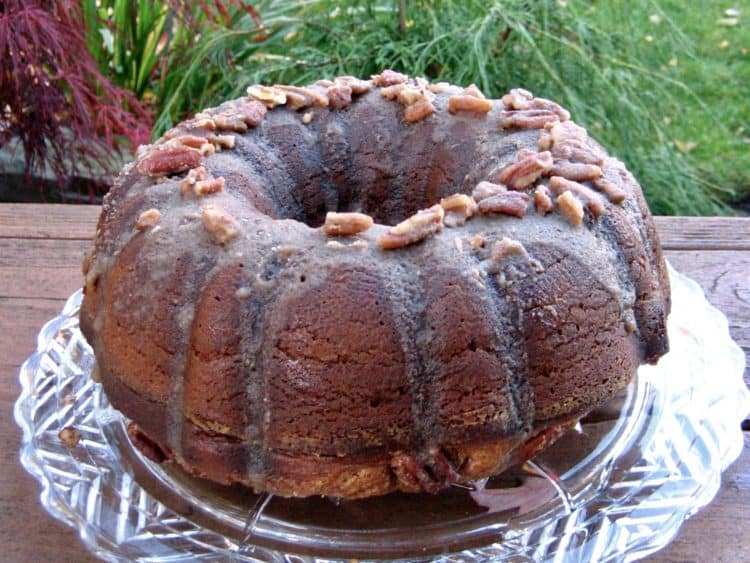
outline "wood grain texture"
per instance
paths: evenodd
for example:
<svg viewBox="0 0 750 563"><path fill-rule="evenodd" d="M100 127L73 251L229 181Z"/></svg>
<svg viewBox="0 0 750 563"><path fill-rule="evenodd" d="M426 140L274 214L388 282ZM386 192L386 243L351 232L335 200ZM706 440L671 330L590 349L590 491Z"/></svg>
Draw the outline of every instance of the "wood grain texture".
<svg viewBox="0 0 750 563"><path fill-rule="evenodd" d="M0 204L0 238L26 238L78 239L89 240L93 238L100 210L100 206L56 204Z"/></svg>
<svg viewBox="0 0 750 563"><path fill-rule="evenodd" d="M36 336L44 323L59 313L66 298L81 285L80 260L95 230L99 207L89 206L17 204L0 204L0 449L0 541L3 561L95 561L94 557L85 550L75 531L47 515L38 502L40 490L37 482L24 471L18 462L20 430L13 421L12 408L20 389L17 380L19 366L36 347ZM750 219L698 218L656 218L668 259L675 268L696 280L705 289L708 300L727 315L733 337L750 355ZM750 552L750 511L750 433L746 433L743 454L723 475L721 490L713 503L686 522L676 539L665 549L648 559L657 562L709 561L739 561Z"/></svg>

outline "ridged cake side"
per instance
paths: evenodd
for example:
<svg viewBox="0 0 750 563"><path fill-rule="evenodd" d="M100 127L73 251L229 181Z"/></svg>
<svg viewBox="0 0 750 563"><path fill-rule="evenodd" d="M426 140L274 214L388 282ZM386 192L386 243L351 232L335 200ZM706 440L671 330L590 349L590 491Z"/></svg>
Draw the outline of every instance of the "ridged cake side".
<svg viewBox="0 0 750 563"><path fill-rule="evenodd" d="M524 95L474 106L473 94L449 85L430 89L417 81L382 84L382 74L371 82L358 82L361 92L341 107L281 107L270 109L230 141L216 124L248 101L231 101L178 127L123 172L104 204L93 252L86 264L87 281L80 325L96 353L100 377L111 402L137 424L132 437L154 456L172 458L191 472L223 483L238 482L283 495L367 496L397 490L434 491L450 483L488 476L546 446L563 429L627 384L642 361L654 362L667 349L665 318L669 308L669 290L658 238L638 185L622 164L585 137L576 146L580 153L599 155L595 181L567 179L594 169L569 167L572 160L538 154L560 119L548 116L547 128L513 105L534 99ZM166 166L157 161L180 139L206 153L202 141L183 138L213 136L211 155L175 150ZM411 84L423 98L386 99L396 84ZM545 170L522 187L524 175L541 160ZM484 198L477 191L488 178L496 191ZM321 87L335 101L335 82ZM346 213L335 226L327 212ZM341 228L362 231L336 237Z"/></svg>

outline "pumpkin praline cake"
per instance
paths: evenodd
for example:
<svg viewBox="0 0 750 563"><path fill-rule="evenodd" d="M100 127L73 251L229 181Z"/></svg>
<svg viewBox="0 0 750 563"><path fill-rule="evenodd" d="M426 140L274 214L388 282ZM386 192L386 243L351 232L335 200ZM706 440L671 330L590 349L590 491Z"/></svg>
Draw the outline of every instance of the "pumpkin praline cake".
<svg viewBox="0 0 750 563"><path fill-rule="evenodd" d="M354 498L399 491L430 492L497 473L538 453L589 411L625 387L642 362L654 363L668 348L665 321L670 306L667 273L655 228L638 183L619 160L611 157L557 104L517 88L498 100L487 99L477 88L429 82L388 70L367 80L346 76L305 87L251 85L247 96L197 114L138 152L136 162L126 166L105 199L94 246L84 260L85 289L79 324L96 354L96 370L110 402L130 419L129 435L142 452L156 461L173 461L195 476L286 496L325 495Z"/></svg>

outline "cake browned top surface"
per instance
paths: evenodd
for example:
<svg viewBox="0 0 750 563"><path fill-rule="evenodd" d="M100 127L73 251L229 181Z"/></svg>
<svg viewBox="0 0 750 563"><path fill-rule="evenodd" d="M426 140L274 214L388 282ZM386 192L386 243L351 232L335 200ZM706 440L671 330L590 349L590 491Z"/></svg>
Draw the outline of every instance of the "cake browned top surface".
<svg viewBox="0 0 750 563"><path fill-rule="evenodd" d="M451 482L489 475L532 452L531 440L550 436L625 386L641 362L653 362L666 351L665 317L669 309L669 290L658 238L640 188L621 162L609 155L555 103L515 89L501 100L489 100L475 88L436 84L386 71L368 81L344 77L303 88L250 86L248 96L199 113L141 151L105 199L94 248L85 263L86 285L80 324L95 351L101 380L112 402L138 425L134 440L200 476L291 495L328 494L363 496L395 490L429 490Z"/></svg>

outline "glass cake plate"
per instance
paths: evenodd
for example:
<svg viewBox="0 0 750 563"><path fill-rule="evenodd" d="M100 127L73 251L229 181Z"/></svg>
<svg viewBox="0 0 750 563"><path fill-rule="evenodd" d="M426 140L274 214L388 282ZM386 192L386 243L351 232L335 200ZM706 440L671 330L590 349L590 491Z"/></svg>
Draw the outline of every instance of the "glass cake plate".
<svg viewBox="0 0 750 563"><path fill-rule="evenodd" d="M750 409L750 395L742 380L746 357L729 336L726 318L707 302L699 285L670 268L674 306L668 325L672 351L655 366L643 366L631 385L612 402L594 412L541 456L492 480L430 496L395 494L373 499L353 501L324 498L290 499L254 494L241 487L222 487L189 477L174 467L155 465L134 449L126 435L127 420L110 406L99 384L90 379L94 356L77 326L81 292L70 297L61 315L46 324L39 335L37 350L22 366L19 377L23 390L15 406L15 419L23 430L21 464L42 483L41 503L52 516L79 530L82 540L94 554L111 561L142 559L147 561L220 560L295 562L360 558L452 561L493 560L581 561L634 560L664 547L676 534L684 520L711 501L719 489L721 473L740 454L743 444L740 423ZM78 443L65 445L58 435L64 427L80 431Z"/></svg>

